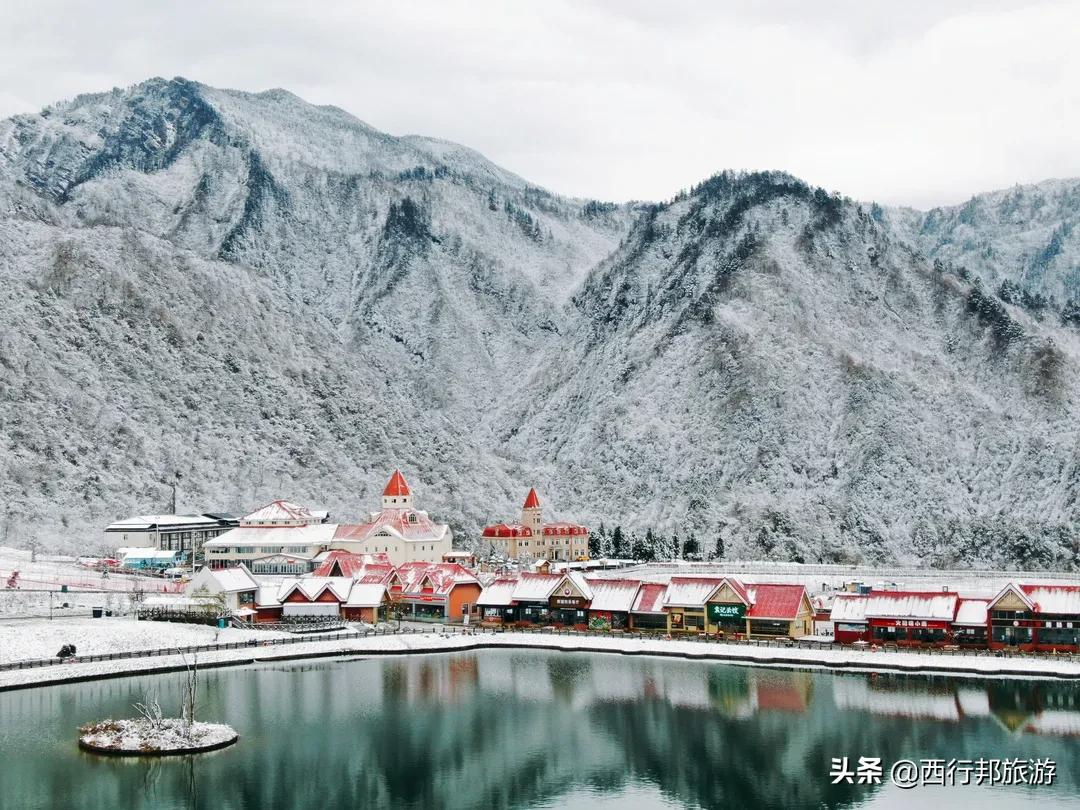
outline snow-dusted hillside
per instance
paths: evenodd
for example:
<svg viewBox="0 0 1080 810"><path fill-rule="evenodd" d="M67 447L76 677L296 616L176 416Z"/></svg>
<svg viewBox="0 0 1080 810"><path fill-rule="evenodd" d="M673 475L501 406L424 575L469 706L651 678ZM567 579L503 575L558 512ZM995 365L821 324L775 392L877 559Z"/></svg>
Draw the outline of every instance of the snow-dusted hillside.
<svg viewBox="0 0 1080 810"><path fill-rule="evenodd" d="M1080 344L1074 334L1001 303L975 285L935 269L865 209L780 174L719 176L640 221L627 241L588 278L572 304L580 316L577 331L564 335L562 348L536 370L526 402L505 417L504 433L518 453L542 445L551 471L563 464L575 472L559 493L563 501L585 492L596 516L619 515L626 524L677 526L684 537L692 530L709 550L721 534L729 556L845 562L907 560L1048 566L1077 564L1074 524L1078 483L1076 370Z"/></svg>
<svg viewBox="0 0 1080 810"><path fill-rule="evenodd" d="M965 268L996 291L1003 282L1010 282L1019 288L1009 296L1019 299L1025 292L1054 299L1046 302L1047 315L1059 315L1062 307L1072 301L1080 302L1080 180L1055 180L977 195L963 205L936 209L924 213L907 210L891 212L905 237L931 257ZM1037 312L1044 307L1027 307Z"/></svg>
<svg viewBox="0 0 1080 810"><path fill-rule="evenodd" d="M336 109L314 107L281 90L254 94L216 90L182 80L152 80L130 89L86 97L0 123L0 276L8 293L0 302L0 420L6 442L0 458L0 535L15 543L32 531L80 542L118 515L161 510L168 502L167 480L180 473L181 508L246 510L272 497L287 496L353 518L374 507L387 472L398 465L408 471L423 505L465 526L480 524L496 504L509 509L529 476L487 435L483 417L516 390L527 366L561 328L560 304L590 268L616 245L632 215L630 209L562 198L530 185L466 149L426 138L390 138Z"/></svg>
<svg viewBox="0 0 1080 810"><path fill-rule="evenodd" d="M1076 565L1077 333L1056 318L998 298L992 278L1020 278L1002 246L984 268L948 250L960 237L931 237L933 216L860 207L781 175L719 176L668 205L617 206L572 199L539 189L465 148L431 138L386 136L334 107L315 107L282 90L251 94L156 79L0 123L0 432L0 543L19 544L32 535L73 548L97 541L102 525L126 514L163 510L178 473L181 509L245 511L272 497L289 497L352 519L373 507L390 468L406 470L420 504L468 535L484 521L514 516L529 485L538 485L553 516L697 533L708 551L722 534L729 555L830 560L918 559L946 563ZM1014 225L1037 235L1056 218L1031 205Z"/></svg>

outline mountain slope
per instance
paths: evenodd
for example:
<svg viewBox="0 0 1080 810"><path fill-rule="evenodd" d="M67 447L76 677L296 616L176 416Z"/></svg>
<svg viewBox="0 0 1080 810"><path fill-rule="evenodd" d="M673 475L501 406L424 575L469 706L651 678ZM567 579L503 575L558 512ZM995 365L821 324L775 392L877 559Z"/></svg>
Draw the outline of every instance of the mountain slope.
<svg viewBox="0 0 1080 810"><path fill-rule="evenodd" d="M9 298L2 308L4 367L20 371L0 381L0 415L7 441L0 478L9 515L2 531L65 536L66 525L99 526L121 513L163 509L174 473L183 475L181 507L246 509L263 499L288 494L354 517L370 507L384 472L397 464L410 468L428 506L475 525L491 507L473 496L480 490L510 506L521 483L505 473L481 420L507 383L560 330L559 305L581 276L619 240L631 215L629 209L561 198L529 185L466 149L429 139L387 137L338 110L313 107L282 91L252 94L216 90L182 80L153 80L132 88L87 97L0 123L0 239ZM82 421L102 407L134 435L132 446L111 446L114 424Z"/></svg>
<svg viewBox="0 0 1080 810"><path fill-rule="evenodd" d="M524 405L503 424L512 448L542 447L551 469L566 463L576 470L572 488L588 492L597 516L623 513L624 523L676 526L684 538L692 530L710 551L720 535L729 555L817 561L894 560L1073 566L1078 561L1074 533L1078 480L1076 337L1002 303L978 286L935 268L863 208L780 174L722 175L669 205L657 207L588 279L573 301L580 325L536 373Z"/></svg>
<svg viewBox="0 0 1080 810"><path fill-rule="evenodd" d="M955 210L924 214L860 206L781 174L718 175L667 204L622 206L565 198L532 186L466 148L428 138L386 136L337 108L311 106L282 90L252 94L157 79L0 122L0 324L0 544L39 539L73 548L96 542L101 526L120 515L163 510L178 475L181 509L245 510L273 497L291 497L351 519L372 507L389 468L405 468L423 506L450 520L467 540L484 521L513 516L528 485L538 485L551 515L696 535L710 552L721 537L727 556L1074 567L1080 461L1076 418L1078 335L1066 316L1073 234L1068 228L1037 289L1022 269L1034 246L1067 221L1073 185L1057 180L1006 216L997 197L980 198L978 218ZM1032 296L1055 291L1063 296L1039 308Z"/></svg>

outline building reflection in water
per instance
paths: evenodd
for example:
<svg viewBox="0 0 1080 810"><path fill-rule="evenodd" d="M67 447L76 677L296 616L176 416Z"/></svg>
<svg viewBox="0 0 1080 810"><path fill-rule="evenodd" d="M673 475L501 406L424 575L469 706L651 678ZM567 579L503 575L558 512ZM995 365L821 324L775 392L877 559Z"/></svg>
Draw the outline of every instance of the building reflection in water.
<svg viewBox="0 0 1080 810"><path fill-rule="evenodd" d="M10 807L186 807L193 794L222 806L304 806L315 790L323 806L405 807L526 807L576 796L615 794L631 806L645 794L679 805L710 807L846 807L868 799L871 788L830 784L830 757L878 756L888 763L902 757L1050 756L1059 762L1060 787L1080 798L1074 739L1080 731L1080 708L1072 684L790 671L664 659L521 651L488 651L468 654L328 662L206 672L202 714L234 724L242 734L240 745L195 760L119 762L88 757L75 749L71 732L78 724L110 715L131 716L131 704L153 686L166 704L179 700L181 677L136 678L0 694L0 746L6 761L0 772L0 795Z"/></svg>

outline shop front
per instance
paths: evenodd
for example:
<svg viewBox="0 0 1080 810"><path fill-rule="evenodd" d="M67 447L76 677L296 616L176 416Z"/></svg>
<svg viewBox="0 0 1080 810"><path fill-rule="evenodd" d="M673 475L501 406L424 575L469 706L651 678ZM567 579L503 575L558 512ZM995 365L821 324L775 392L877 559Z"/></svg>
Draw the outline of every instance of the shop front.
<svg viewBox="0 0 1080 810"><path fill-rule="evenodd" d="M904 646L942 645L952 643L951 622L943 620L921 619L871 618L869 622L872 640L877 644L889 643Z"/></svg>
<svg viewBox="0 0 1080 810"><path fill-rule="evenodd" d="M705 631L706 614L704 610L696 610L691 608L677 607L668 608L668 632L672 634L685 633L701 633Z"/></svg>
<svg viewBox="0 0 1080 810"><path fill-rule="evenodd" d="M549 598L549 620L551 624L570 627L575 626L586 627L588 623L588 614L589 600L574 591L570 586L558 589L558 592Z"/></svg>
<svg viewBox="0 0 1080 810"><path fill-rule="evenodd" d="M746 633L746 605L741 602L710 602L706 607L709 632L726 637L739 637Z"/></svg>
<svg viewBox="0 0 1080 810"><path fill-rule="evenodd" d="M1080 652L1080 589L1076 586L1041 585L1018 585L1010 584L989 604L990 644L991 649L1015 648L1026 651L1063 652Z"/></svg>

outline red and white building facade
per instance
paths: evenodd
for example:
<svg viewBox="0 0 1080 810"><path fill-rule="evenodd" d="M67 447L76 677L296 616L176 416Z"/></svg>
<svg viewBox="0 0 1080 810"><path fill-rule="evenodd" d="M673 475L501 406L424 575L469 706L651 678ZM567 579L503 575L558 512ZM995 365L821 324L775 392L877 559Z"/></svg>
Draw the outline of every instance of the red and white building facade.
<svg viewBox="0 0 1080 810"><path fill-rule="evenodd" d="M539 498L535 488L531 488L523 505L520 522L494 524L483 528L482 538L485 543L490 543L496 553L509 559L572 561L588 559L588 528L582 525L566 522L544 522Z"/></svg>

